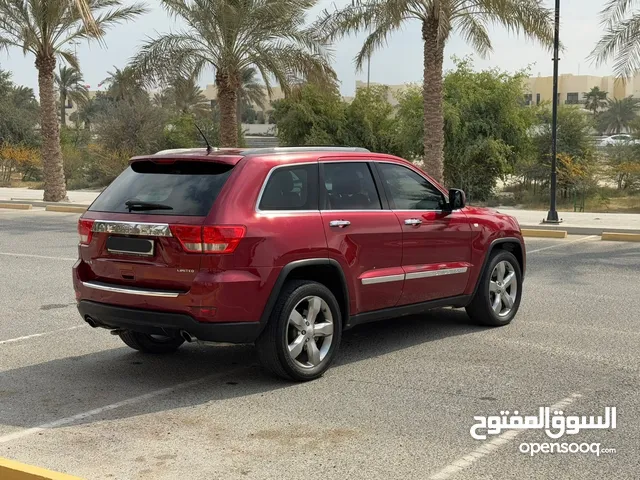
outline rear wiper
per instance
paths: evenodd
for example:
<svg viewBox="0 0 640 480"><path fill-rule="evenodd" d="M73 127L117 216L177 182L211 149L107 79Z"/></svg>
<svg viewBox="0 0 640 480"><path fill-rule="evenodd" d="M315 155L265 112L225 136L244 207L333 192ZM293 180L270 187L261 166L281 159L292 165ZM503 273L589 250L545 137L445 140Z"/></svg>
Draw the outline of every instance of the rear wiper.
<svg viewBox="0 0 640 480"><path fill-rule="evenodd" d="M173 207L165 204L156 203L140 201L136 200L130 200L125 203L130 212L134 210L173 210Z"/></svg>

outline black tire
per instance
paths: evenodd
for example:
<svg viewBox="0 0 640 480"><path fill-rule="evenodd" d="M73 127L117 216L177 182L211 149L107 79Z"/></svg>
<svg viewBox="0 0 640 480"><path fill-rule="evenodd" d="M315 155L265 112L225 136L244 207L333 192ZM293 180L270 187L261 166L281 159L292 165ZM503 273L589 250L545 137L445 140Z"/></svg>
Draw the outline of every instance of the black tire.
<svg viewBox="0 0 640 480"><path fill-rule="evenodd" d="M494 326L503 326L509 324L517 313L520 304L522 293L522 275L520 266L514 255L506 250L499 249L493 251L484 271L481 276L477 290L471 302L466 308L467 313L471 319L481 325ZM515 284L517 289L515 293L515 298L513 305L508 313L500 315L496 313L492 307L492 298L495 299L495 293L490 293L490 288L491 278L495 268L500 262L508 262L511 266L515 275Z"/></svg>
<svg viewBox="0 0 640 480"><path fill-rule="evenodd" d="M256 346L261 364L269 373L285 379L297 381L308 381L320 377L330 366L338 350L341 338L342 328L342 315L338 304L334 296L329 289L320 283L304 280L294 280L285 283L275 305L265 328L256 342ZM311 296L320 297L329 307L333 323L333 332L328 350L320 363L312 367L303 367L290 356L288 348L288 337L290 333L289 317L296 306L306 298Z"/></svg>
<svg viewBox="0 0 640 480"><path fill-rule="evenodd" d="M166 354L175 352L184 342L184 339L177 337L155 337L151 335L139 332L126 330L119 333L119 336L124 343L131 348L145 353L160 354Z"/></svg>

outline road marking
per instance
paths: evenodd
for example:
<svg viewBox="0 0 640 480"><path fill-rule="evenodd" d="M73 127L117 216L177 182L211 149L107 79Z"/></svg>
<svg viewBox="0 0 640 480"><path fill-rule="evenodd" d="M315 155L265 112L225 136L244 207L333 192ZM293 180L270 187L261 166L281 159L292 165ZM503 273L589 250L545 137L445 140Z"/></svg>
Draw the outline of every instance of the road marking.
<svg viewBox="0 0 640 480"><path fill-rule="evenodd" d="M597 235L592 235L587 237L575 240L568 242L564 242L554 245L541 248L525 252L528 254L539 252L541 251L569 245L577 243L584 242L591 239L600 237Z"/></svg>
<svg viewBox="0 0 640 480"><path fill-rule="evenodd" d="M235 373L248 367L240 367L228 371L206 376L190 381L177 384L173 386L157 390L144 394L91 410L43 424L36 427L20 430L0 437L0 444L5 443L43 432L47 430L63 426L94 416L123 407L139 403L167 394L213 380L220 377Z"/></svg>
<svg viewBox="0 0 640 480"><path fill-rule="evenodd" d="M462 457L446 466L442 469L429 477L429 480L445 480L455 475L464 469L470 466L475 462L502 446L510 442L525 430L508 430L490 441L484 443L479 447ZM578 393L573 393L550 407L550 410L554 410L563 409L581 397L582 395Z"/></svg>
<svg viewBox="0 0 640 480"><path fill-rule="evenodd" d="M13 253L4 252L0 252L0 256L23 257L29 258L48 259L59 260L70 261L74 261L78 259L76 258L68 257L46 256L29 254Z"/></svg>
<svg viewBox="0 0 640 480"><path fill-rule="evenodd" d="M80 325L76 326L52 331L35 334L14 338L6 340L1 340L0 345L11 343L39 337L48 335L72 330L85 327L85 325Z"/></svg>

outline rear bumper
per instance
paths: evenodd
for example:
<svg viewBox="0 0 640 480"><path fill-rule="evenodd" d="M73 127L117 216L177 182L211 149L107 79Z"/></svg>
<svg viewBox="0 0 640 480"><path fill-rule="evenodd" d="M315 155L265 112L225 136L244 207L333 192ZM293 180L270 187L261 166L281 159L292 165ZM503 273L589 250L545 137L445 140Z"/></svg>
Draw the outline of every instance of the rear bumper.
<svg viewBox="0 0 640 480"><path fill-rule="evenodd" d="M90 317L96 326L109 329L124 329L152 334L165 334L176 337L183 330L187 332L192 336L205 341L237 343L249 343L254 342L262 331L262 324L258 322L208 323L199 322L190 316L183 314L120 307L86 300L78 302L78 309L84 320Z"/></svg>

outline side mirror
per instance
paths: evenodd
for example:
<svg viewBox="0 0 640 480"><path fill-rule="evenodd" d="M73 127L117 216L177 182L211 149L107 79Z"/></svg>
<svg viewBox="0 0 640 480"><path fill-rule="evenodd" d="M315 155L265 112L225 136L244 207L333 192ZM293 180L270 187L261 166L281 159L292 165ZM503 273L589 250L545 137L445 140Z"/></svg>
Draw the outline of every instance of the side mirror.
<svg viewBox="0 0 640 480"><path fill-rule="evenodd" d="M465 207L466 203L466 196L463 190L457 189L449 189L449 210L457 210Z"/></svg>

